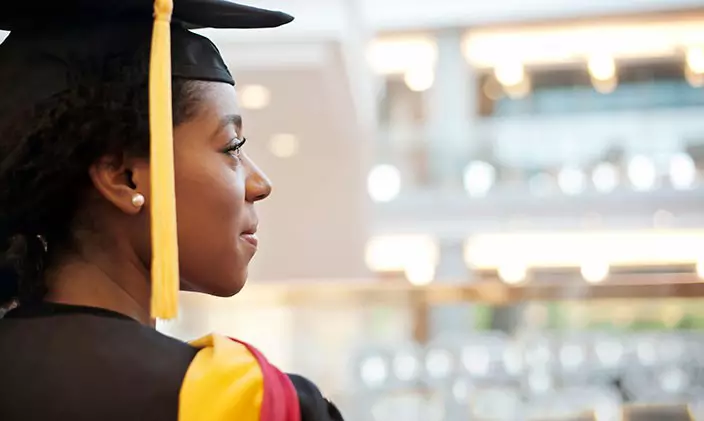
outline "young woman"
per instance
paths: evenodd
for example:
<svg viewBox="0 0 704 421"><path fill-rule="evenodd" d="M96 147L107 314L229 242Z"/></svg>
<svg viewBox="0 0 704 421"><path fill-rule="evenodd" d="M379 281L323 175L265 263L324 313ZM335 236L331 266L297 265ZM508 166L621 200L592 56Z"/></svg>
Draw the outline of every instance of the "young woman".
<svg viewBox="0 0 704 421"><path fill-rule="evenodd" d="M150 0L36 0L32 2L0 2L0 29L12 31L0 48L0 302L7 312L0 322L0 420L169 420L256 421L341 420L340 414L307 379L278 372L253 346L214 334L187 345L154 331L153 316L173 317L175 288L220 296L235 295L245 284L248 263L257 250L255 204L272 193L269 180L244 152L245 138L232 77L212 42L188 30L194 27L250 28L279 26L293 20L285 14L242 6L222 0L157 0L155 7Z"/></svg>

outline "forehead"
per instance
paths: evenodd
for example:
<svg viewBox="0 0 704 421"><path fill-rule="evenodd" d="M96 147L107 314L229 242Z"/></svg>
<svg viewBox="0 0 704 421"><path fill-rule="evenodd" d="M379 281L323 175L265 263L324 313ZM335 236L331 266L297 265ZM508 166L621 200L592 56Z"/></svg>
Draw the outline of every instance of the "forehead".
<svg viewBox="0 0 704 421"><path fill-rule="evenodd" d="M178 148L187 148L191 146L197 146L208 145L214 142L222 142L222 137L233 137L241 128L240 111L234 87L228 84L215 82L197 82L193 87L193 98L197 103L191 116L176 127L174 131L174 140Z"/></svg>
<svg viewBox="0 0 704 421"><path fill-rule="evenodd" d="M216 118L220 118L229 115L240 115L240 109L235 88L231 85L225 83L215 82L198 82L198 87L202 111Z"/></svg>

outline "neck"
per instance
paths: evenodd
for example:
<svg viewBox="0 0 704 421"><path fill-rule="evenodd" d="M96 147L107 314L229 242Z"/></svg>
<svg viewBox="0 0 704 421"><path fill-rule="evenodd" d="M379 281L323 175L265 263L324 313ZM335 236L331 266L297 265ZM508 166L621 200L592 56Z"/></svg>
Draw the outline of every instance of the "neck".
<svg viewBox="0 0 704 421"><path fill-rule="evenodd" d="M145 325L154 326L149 312L150 302L150 291L147 274L136 265L120 265L116 266L106 261L89 261L79 258L68 259L47 274L46 282L48 290L46 297L46 301L62 304L77 305L102 308L120 313L132 318Z"/></svg>

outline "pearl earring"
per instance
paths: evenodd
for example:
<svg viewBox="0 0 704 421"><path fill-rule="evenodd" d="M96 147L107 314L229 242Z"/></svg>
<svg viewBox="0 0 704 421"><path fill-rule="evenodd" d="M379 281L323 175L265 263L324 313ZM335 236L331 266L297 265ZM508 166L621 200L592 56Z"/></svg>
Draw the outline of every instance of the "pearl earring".
<svg viewBox="0 0 704 421"><path fill-rule="evenodd" d="M137 193L132 197L132 203L135 207L140 208L144 205L145 201L145 197L141 194Z"/></svg>

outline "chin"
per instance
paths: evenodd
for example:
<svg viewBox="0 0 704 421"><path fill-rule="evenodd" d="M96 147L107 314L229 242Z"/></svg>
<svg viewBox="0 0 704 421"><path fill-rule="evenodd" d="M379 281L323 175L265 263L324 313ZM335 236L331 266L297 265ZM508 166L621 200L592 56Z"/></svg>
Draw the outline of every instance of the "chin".
<svg viewBox="0 0 704 421"><path fill-rule="evenodd" d="M216 290L209 295L211 295L224 298L231 297L237 294L245 287L247 279L247 275L246 270L244 274L225 280L217 285L212 289Z"/></svg>
<svg viewBox="0 0 704 421"><path fill-rule="evenodd" d="M245 286L247 279L247 271L245 270L244 272L226 279L214 279L212 278L206 282L182 282L181 290L201 293L216 297L225 298L231 297L239 293Z"/></svg>
<svg viewBox="0 0 704 421"><path fill-rule="evenodd" d="M233 288L229 288L217 291L208 295L210 295L222 298L227 298L232 297L239 293L243 288L244 288L245 284L244 282L240 284Z"/></svg>

